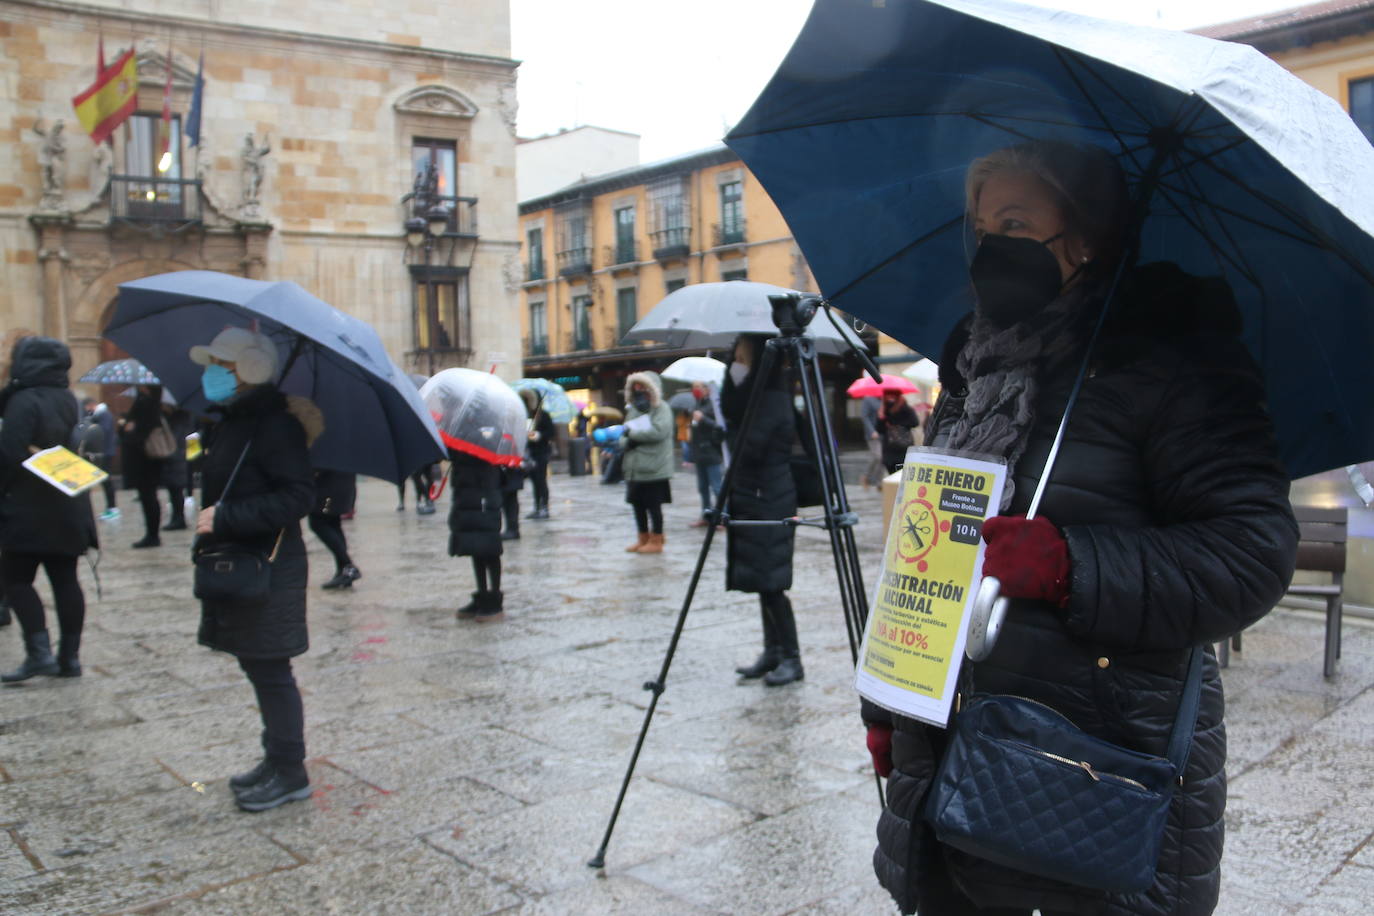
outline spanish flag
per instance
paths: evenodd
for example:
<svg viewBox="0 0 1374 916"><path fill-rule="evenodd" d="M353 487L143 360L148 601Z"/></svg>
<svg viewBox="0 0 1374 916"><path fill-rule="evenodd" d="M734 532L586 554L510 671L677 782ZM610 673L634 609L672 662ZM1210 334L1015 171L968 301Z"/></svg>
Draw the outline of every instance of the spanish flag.
<svg viewBox="0 0 1374 916"><path fill-rule="evenodd" d="M90 135L94 143L100 144L135 110L138 84L136 52L131 48L110 66L101 71L92 85L72 100L79 123Z"/></svg>

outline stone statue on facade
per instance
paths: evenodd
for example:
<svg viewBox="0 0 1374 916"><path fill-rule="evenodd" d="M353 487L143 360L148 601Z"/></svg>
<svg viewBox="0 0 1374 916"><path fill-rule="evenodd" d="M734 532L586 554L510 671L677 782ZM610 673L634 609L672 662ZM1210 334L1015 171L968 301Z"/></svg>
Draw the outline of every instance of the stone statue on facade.
<svg viewBox="0 0 1374 916"><path fill-rule="evenodd" d="M261 217L260 202L260 195L265 166L265 158L271 151L270 138L264 138L263 144L259 146L251 132L246 134L241 155L242 196L240 209L242 217L253 219Z"/></svg>
<svg viewBox="0 0 1374 916"><path fill-rule="evenodd" d="M65 209L64 189L66 166L65 158L66 154L65 141L63 134L64 122L58 118L45 131L40 123L35 123L32 129L42 139L38 159L41 173L42 193L39 205L40 210L57 211Z"/></svg>

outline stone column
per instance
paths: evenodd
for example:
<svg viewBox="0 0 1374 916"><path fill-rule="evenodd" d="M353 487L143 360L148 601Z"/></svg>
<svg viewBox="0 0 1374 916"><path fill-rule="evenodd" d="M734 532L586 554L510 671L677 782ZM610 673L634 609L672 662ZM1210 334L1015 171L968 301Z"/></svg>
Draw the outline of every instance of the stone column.
<svg viewBox="0 0 1374 916"><path fill-rule="evenodd" d="M65 342L67 336L66 305L64 298L63 274L69 257L63 246L64 240L64 228L70 220L66 215L43 216L37 215L30 218L39 235L38 260L42 266L43 276L42 291L43 295L41 333Z"/></svg>

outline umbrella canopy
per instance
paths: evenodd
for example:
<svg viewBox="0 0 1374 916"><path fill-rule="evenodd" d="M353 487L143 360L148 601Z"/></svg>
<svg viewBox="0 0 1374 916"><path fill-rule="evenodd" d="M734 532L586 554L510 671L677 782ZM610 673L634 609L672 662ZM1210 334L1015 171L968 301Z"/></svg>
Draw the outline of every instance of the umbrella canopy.
<svg viewBox="0 0 1374 916"><path fill-rule="evenodd" d="M779 330L773 323L768 295L791 294L797 291L769 284L746 281L727 281L692 284L676 290L663 299L627 332L623 339L627 342L658 341L676 348L723 349L730 347L738 335L745 333L776 336ZM852 349L866 349L853 331L839 323L840 331L822 314L818 314L805 332L816 340L817 353L843 355Z"/></svg>
<svg viewBox="0 0 1374 916"><path fill-rule="evenodd" d="M450 448L501 466L518 466L524 456L527 437L527 414L523 400L511 387L495 375L464 368L452 368L441 371L427 381L419 393L437 426L443 442Z"/></svg>
<svg viewBox="0 0 1374 916"><path fill-rule="evenodd" d="M718 385L723 383L727 364L713 358L692 356L679 358L662 371L662 378L692 383L699 382Z"/></svg>
<svg viewBox="0 0 1374 916"><path fill-rule="evenodd" d="M565 390L554 382L541 378L521 378L510 384L514 390L530 390L539 395L541 407L555 423L568 423L577 415L577 409Z"/></svg>
<svg viewBox="0 0 1374 916"><path fill-rule="evenodd" d="M675 394L668 399L668 405L672 410L680 412L688 412L696 408L697 399L691 391L683 391Z"/></svg>
<svg viewBox="0 0 1374 916"><path fill-rule="evenodd" d="M79 378L78 382L101 384L149 385L161 384L159 377L136 359L128 358L102 362Z"/></svg>
<svg viewBox="0 0 1374 916"><path fill-rule="evenodd" d="M187 357L191 346L208 344L224 327L254 324L277 345L278 366L285 370L279 389L311 399L324 415L326 428L310 450L315 467L359 473L399 482L417 469L445 457L443 446L414 384L391 360L371 326L324 303L293 283L256 281L209 271L184 271L149 277L120 285L117 305L105 335L150 366L182 405L197 411L210 407L200 390L201 367Z"/></svg>
<svg viewBox="0 0 1374 916"><path fill-rule="evenodd" d="M963 178L971 159L1031 137L1093 143L1112 151L1149 204L1140 239L1140 262L1171 261L1194 275L1221 275L1231 284L1243 313L1245 342L1264 370L1283 457L1294 477L1374 457L1374 362L1366 354L1374 332L1374 149L1337 104L1250 47L994 0L820 0L777 74L727 140L776 201L826 296L920 352L937 352L952 327L971 307L967 267L974 246L963 220Z"/></svg>
<svg viewBox="0 0 1374 916"><path fill-rule="evenodd" d="M860 398L874 396L880 396L887 391L895 391L905 394L919 394L919 388L906 378L884 373L881 378L881 382L876 382L866 374L855 380L847 389L848 396L852 398Z"/></svg>

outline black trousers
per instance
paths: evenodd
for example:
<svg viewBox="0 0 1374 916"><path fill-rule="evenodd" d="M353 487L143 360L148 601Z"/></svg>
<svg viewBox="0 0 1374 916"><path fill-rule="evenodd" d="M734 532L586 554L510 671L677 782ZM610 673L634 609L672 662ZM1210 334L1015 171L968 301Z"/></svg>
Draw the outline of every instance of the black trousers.
<svg viewBox="0 0 1374 916"><path fill-rule="evenodd" d="M61 638L60 654L74 658L79 650L85 611L84 594L77 578L77 557L53 555L28 555L5 552L0 555L0 579L3 583L3 592L25 636L46 629L44 607L33 584L39 565L43 567L53 591Z"/></svg>
<svg viewBox="0 0 1374 916"><path fill-rule="evenodd" d="M265 755L272 763L289 771L302 768L305 757L304 724L303 705L299 689L294 679L290 658L258 659L239 658L238 662L254 689L263 725L262 740Z"/></svg>
<svg viewBox="0 0 1374 916"><path fill-rule="evenodd" d="M145 525L145 534L151 538L158 538L161 518L161 510L159 492L160 488L156 483L150 486L144 485L137 487ZM170 520L184 521L184 490L179 487L167 487L171 504Z"/></svg>
<svg viewBox="0 0 1374 916"><path fill-rule="evenodd" d="M337 515L313 512L307 517L310 529L332 554L336 567L336 572L352 564L348 551L346 537L343 531L341 517Z"/></svg>
<svg viewBox="0 0 1374 916"><path fill-rule="evenodd" d="M535 508L547 508L549 495L547 479L549 461L547 457L541 460L537 458L533 459L533 467L529 472L533 490Z"/></svg>
<svg viewBox="0 0 1374 916"><path fill-rule="evenodd" d="M480 557L472 555L471 560L477 587L480 592L497 591L501 590L501 580L502 564L500 556Z"/></svg>
<svg viewBox="0 0 1374 916"><path fill-rule="evenodd" d="M113 509L117 507L116 496L116 490L113 476L110 472L113 457L109 455L100 455L92 462L108 474L102 483L107 509Z"/></svg>
<svg viewBox="0 0 1374 916"><path fill-rule="evenodd" d="M506 531L519 533L519 492L512 490L503 491L503 499L502 506Z"/></svg>
<svg viewBox="0 0 1374 916"><path fill-rule="evenodd" d="M638 533L644 533L663 534L663 524L662 503L643 504L634 502L633 509Z"/></svg>

